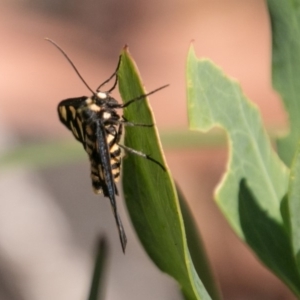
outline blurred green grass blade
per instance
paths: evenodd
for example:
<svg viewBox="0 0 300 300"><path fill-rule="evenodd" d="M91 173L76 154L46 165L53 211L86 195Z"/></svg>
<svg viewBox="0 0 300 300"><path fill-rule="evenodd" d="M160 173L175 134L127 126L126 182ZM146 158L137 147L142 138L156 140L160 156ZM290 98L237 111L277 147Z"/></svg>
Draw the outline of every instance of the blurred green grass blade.
<svg viewBox="0 0 300 300"><path fill-rule="evenodd" d="M245 236L245 240L255 251L257 255L267 267L269 267L278 277L282 279L298 298L300 297L300 278L296 266L288 234L283 225L278 223L273 219L269 217L267 212L261 208L253 195L246 185L245 180L242 180L240 185L239 198L239 209L241 221L241 225Z"/></svg>
<svg viewBox="0 0 300 300"><path fill-rule="evenodd" d="M292 166L290 176L289 188L288 197L288 208L289 212L288 214L290 223L289 224L290 231L293 250L294 256L297 263L298 269L300 273L300 143L298 146L294 160Z"/></svg>
<svg viewBox="0 0 300 300"><path fill-rule="evenodd" d="M300 39L300 0L289 1L279 0L267 0L270 17L272 33L272 72L273 86L280 94L289 117L290 125L290 131L287 136L277 140L277 147L279 155L286 164L290 166L292 160L297 147L298 140L300 139L300 97Z"/></svg>
<svg viewBox="0 0 300 300"><path fill-rule="evenodd" d="M203 244L194 219L189 207L181 191L177 186L177 192L181 210L184 222L187 240L188 246L193 263L198 274L205 287L212 299L216 300L221 298L220 294L218 289L206 254L204 245Z"/></svg>
<svg viewBox="0 0 300 300"><path fill-rule="evenodd" d="M22 167L37 168L41 168L54 167L59 165L77 162L87 158L86 154L81 145L73 139L61 141L33 142L27 145L18 145L0 154L0 167L2 171L6 169ZM203 148L218 148L226 146L226 135L220 130L213 130L207 134L197 132L193 132L186 129L178 128L176 129L163 130L160 134L163 147L167 150L181 150ZM274 129L270 132L272 140L274 138Z"/></svg>
<svg viewBox="0 0 300 300"><path fill-rule="evenodd" d="M182 216L174 184L169 173L156 164L139 156L129 154L123 160L123 186L126 203L131 219L139 238L150 257L160 270L167 273L177 280L186 299L211 299L199 278L195 270L188 251ZM144 152L165 165L163 155L161 151L156 129L152 127L127 127L125 133L125 145L134 149ZM141 79L139 79L135 65L126 49L124 49L120 68L118 73L119 77L119 90L124 102L146 93L142 89ZM150 124L154 123L149 106L146 100L141 100L127 107L124 111L125 118L132 122ZM127 252L131 250L129 240ZM155 94L151 98L155 102Z"/></svg>
<svg viewBox="0 0 300 300"><path fill-rule="evenodd" d="M101 237L98 241L97 246L93 273L89 295L88 300L103 300L104 298L104 289L105 291L104 280L105 274L104 274L108 257L108 246L107 241L105 237Z"/></svg>
<svg viewBox="0 0 300 300"><path fill-rule="evenodd" d="M61 164L74 162L86 157L86 155L81 145L76 141L72 139L71 141L57 141L24 145L18 146L14 148L8 150L4 153L0 155L0 163L1 171L10 168L21 167L40 168L52 166L56 166Z"/></svg>
<svg viewBox="0 0 300 300"><path fill-rule="evenodd" d="M2 171L6 169L20 167L39 168L54 167L63 164L77 162L86 158L87 158L85 151L79 143L73 139L69 140L44 142L37 143L33 143L26 145L18 145L0 154L0 167ZM208 135L203 134L200 138L198 133L193 132L183 129L175 129L171 130L163 131L161 135L164 148L175 150L187 149L201 147L221 147L225 145L225 137L223 132L215 131Z"/></svg>
<svg viewBox="0 0 300 300"><path fill-rule="evenodd" d="M192 47L188 53L187 70L187 88L190 129L206 131L216 126L225 129L229 140L229 160L226 173L216 192L216 200L228 220L239 235L243 237L238 209L238 197L239 183L242 178L246 178L248 184L262 208L266 210L270 216L279 222L282 222L280 211L280 202L287 190L288 180L288 173L286 168L273 150L262 123L258 109L244 96L238 83L230 79L217 67L210 61L204 59L198 60Z"/></svg>

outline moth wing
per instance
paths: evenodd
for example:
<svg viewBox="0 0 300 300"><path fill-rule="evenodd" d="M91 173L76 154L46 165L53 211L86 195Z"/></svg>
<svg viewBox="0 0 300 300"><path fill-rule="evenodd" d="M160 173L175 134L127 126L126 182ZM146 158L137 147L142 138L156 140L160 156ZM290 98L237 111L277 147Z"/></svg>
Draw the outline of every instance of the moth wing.
<svg viewBox="0 0 300 300"><path fill-rule="evenodd" d="M57 109L60 121L71 131L76 139L84 145L85 143L85 138L86 134L84 126L83 126L81 118L77 110L81 107L85 105L85 100L88 98L84 96L83 97L73 98L67 99L60 102Z"/></svg>
<svg viewBox="0 0 300 300"><path fill-rule="evenodd" d="M104 125L99 122L97 125L96 134L97 138L95 144L97 153L96 157L100 160L97 162L99 173L99 177L103 179L103 183L102 187L104 195L110 199L111 204L117 227L119 234L120 241L122 246L123 252L125 252L127 242L127 238L124 230L123 225L117 210L117 206L115 198L115 195L118 195L118 193L114 179L114 177L111 166L109 146L107 141L107 137Z"/></svg>

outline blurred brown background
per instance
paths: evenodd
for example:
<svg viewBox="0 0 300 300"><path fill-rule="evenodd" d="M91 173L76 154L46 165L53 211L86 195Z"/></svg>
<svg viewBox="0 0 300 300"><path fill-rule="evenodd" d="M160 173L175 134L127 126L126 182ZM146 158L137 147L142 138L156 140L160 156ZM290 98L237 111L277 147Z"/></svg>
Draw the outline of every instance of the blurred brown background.
<svg viewBox="0 0 300 300"><path fill-rule="evenodd" d="M187 127L185 88L185 63L188 48L192 39L199 57L208 57L218 64L230 75L240 81L246 95L260 107L265 122L269 128L285 127L285 117L278 96L272 91L270 79L270 30L265 1L261 0L185 0L146 1L128 0L124 1L34 0L1 0L0 5L0 34L1 38L0 57L0 154L17 145L71 138L70 134L58 121L56 106L61 99L90 94L63 56L43 38L52 38L67 52L89 85L95 88L115 70L120 49L127 43L137 63L148 91L167 83L171 87L152 96L151 101L159 130L175 130ZM90 186L88 160L76 164L56 166L39 170L17 169L0 171L0 299L57 299L85 299L88 290L94 242L99 231L109 236L111 254L108 271L106 299L173 299L181 299L174 281L156 269L148 259L135 236L120 198L121 213L129 236L129 241L126 256L122 254L108 200L94 196ZM213 200L213 191L219 181L226 166L226 153L225 149L207 149L167 150L166 155L169 166L189 202L202 234L211 263L225 299L295 299L285 286L260 264L251 252L236 238L218 210Z"/></svg>

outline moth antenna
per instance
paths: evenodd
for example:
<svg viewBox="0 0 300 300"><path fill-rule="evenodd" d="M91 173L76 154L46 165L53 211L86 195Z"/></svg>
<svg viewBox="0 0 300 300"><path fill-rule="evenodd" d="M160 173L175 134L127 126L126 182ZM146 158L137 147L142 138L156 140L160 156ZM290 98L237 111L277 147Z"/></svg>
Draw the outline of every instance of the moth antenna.
<svg viewBox="0 0 300 300"><path fill-rule="evenodd" d="M74 64L68 56L61 47L52 40L48 38L46 38L44 39L52 44L61 52L71 65L81 80L85 85L92 93L94 96L95 94L95 92L94 92L83 78Z"/></svg>

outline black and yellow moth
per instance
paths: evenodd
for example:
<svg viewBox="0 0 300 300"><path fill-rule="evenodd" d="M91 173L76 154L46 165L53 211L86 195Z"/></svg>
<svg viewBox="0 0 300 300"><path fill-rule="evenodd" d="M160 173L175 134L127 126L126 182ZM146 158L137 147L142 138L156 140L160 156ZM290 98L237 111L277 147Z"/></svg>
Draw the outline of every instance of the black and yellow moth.
<svg viewBox="0 0 300 300"><path fill-rule="evenodd" d="M111 205L116 222L123 252L125 251L127 240L123 225L117 210L116 197L119 194L116 186L120 176L121 160L121 148L127 152L146 158L157 164L165 170L163 165L148 155L120 144L120 140L123 132L123 126L135 126L152 127L153 125L140 124L132 123L127 120L116 111L122 109L130 105L139 100L145 99L148 95L152 94L161 89L165 88L167 85L161 87L148 93L128 101L124 104L120 104L111 95L118 82L118 77L117 73L121 62L121 55L115 72L94 91L89 86L82 77L73 63L67 55L53 40L46 39L62 52L82 81L93 95L89 97L85 96L67 99L60 102L57 109L60 121L72 132L74 136L83 146L88 155L90 162L92 187L96 194L102 194L110 199ZM114 78L114 85L107 91L103 93L100 89Z"/></svg>

